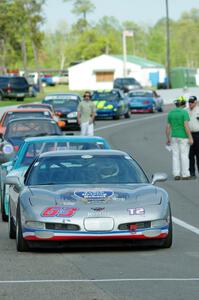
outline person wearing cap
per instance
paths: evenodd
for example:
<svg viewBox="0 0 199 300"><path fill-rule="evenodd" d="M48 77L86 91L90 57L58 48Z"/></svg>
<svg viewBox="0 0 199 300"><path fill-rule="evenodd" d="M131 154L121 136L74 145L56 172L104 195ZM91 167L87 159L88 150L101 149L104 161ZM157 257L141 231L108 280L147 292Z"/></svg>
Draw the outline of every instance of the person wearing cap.
<svg viewBox="0 0 199 300"><path fill-rule="evenodd" d="M199 171L199 108L197 104L197 97L195 96L190 96L188 100L189 106L188 111L190 119L189 123L189 127L191 131L193 139L193 143L190 148L189 155L189 168L191 177L194 179L196 178L195 165L197 165L198 173Z"/></svg>
<svg viewBox="0 0 199 300"><path fill-rule="evenodd" d="M189 168L189 149L191 144L193 144L193 141L190 129L189 128L188 121L190 120L188 112L184 109L186 105L186 100L182 95L174 101L176 107L169 112L167 117L166 134L167 141L166 142L167 145L171 145L172 153L172 172L175 180L181 180L179 179L185 180L191 179Z"/></svg>
<svg viewBox="0 0 199 300"><path fill-rule="evenodd" d="M78 106L77 111L78 124L80 125L81 129L81 135L87 135L91 136L94 135L94 119L95 121L96 108L95 104L91 101L91 93L88 91L84 92L83 101L80 102Z"/></svg>

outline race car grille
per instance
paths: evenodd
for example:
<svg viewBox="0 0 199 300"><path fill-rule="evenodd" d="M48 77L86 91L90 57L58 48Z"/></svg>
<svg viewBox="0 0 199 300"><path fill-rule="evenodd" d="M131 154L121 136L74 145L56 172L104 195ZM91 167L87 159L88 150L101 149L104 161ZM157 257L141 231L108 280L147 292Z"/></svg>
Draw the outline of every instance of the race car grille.
<svg viewBox="0 0 199 300"><path fill-rule="evenodd" d="M80 227L78 225L74 224L69 224L53 223L46 223L46 229L53 230L63 230L76 231L80 230Z"/></svg>
<svg viewBox="0 0 199 300"><path fill-rule="evenodd" d="M145 222L130 223L120 224L118 227L119 230L130 230L131 226L133 225L138 229L150 228L151 226L151 222L149 221L147 221Z"/></svg>

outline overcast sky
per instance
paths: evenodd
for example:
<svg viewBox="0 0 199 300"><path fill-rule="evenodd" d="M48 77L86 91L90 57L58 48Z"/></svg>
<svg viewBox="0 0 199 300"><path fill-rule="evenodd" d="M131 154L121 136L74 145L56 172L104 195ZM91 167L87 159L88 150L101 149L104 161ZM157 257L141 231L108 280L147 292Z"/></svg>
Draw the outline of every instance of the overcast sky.
<svg viewBox="0 0 199 300"><path fill-rule="evenodd" d="M88 19L94 21L98 20L104 16L113 16L117 18L120 22L127 20L131 20L139 24L143 24L152 25L156 23L156 21L165 16L166 12L165 5L166 0L90 0L96 6L94 13L88 15ZM53 30L56 28L60 21L65 21L69 24L75 23L76 16L71 13L72 5L72 1L70 2L64 3L63 0L46 0L46 4L44 8L44 14L46 19L46 23L43 29L49 29ZM181 15L185 11L189 11L193 8L199 8L199 0L168 0L169 4L169 14L171 19L177 20Z"/></svg>

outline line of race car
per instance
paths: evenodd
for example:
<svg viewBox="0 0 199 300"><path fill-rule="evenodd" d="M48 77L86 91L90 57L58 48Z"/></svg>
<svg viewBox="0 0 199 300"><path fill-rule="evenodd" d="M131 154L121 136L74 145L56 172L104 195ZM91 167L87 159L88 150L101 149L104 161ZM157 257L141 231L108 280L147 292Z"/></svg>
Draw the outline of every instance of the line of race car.
<svg viewBox="0 0 199 300"><path fill-rule="evenodd" d="M158 181L164 181L168 177L163 173L155 173L151 182L138 163L127 153L112 149L108 142L104 138L95 136L64 135L61 129L72 128L79 129L77 122L77 105L82 98L75 94L60 93L46 96L42 103L32 104L25 104L14 110L10 110L5 113L0 121L1 139L0 192L2 221L8 221L9 227L9 237L16 240L17 251L26 251L36 247L65 247L81 245L92 242L105 244L108 242L112 244L119 242L123 244L157 246L163 248L169 248L172 244L172 225L171 212L168 194L165 190L154 185ZM130 100L118 90L93 92L93 99L97 108L97 117L111 117L116 120L122 116L129 118L131 113ZM151 112L164 110L153 105Z"/></svg>

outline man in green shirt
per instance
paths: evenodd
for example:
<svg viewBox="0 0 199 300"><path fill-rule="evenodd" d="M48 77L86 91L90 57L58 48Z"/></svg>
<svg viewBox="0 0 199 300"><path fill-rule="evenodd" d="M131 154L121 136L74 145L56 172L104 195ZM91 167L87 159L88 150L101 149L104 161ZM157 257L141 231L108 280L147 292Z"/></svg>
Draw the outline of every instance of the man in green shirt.
<svg viewBox="0 0 199 300"><path fill-rule="evenodd" d="M89 91L86 91L84 95L84 99L83 101L79 103L77 110L78 123L81 127L81 134L84 135L94 135L94 123L96 111L96 107L94 103L91 100L91 95Z"/></svg>
<svg viewBox="0 0 199 300"><path fill-rule="evenodd" d="M168 113L166 131L167 142L166 143L167 145L171 145L172 153L172 168L174 179L177 180L184 179L182 180L191 179L189 168L189 150L190 146L193 142L192 136L188 125L189 117L187 110L184 109L186 105L186 99L181 95L175 102L176 107Z"/></svg>

